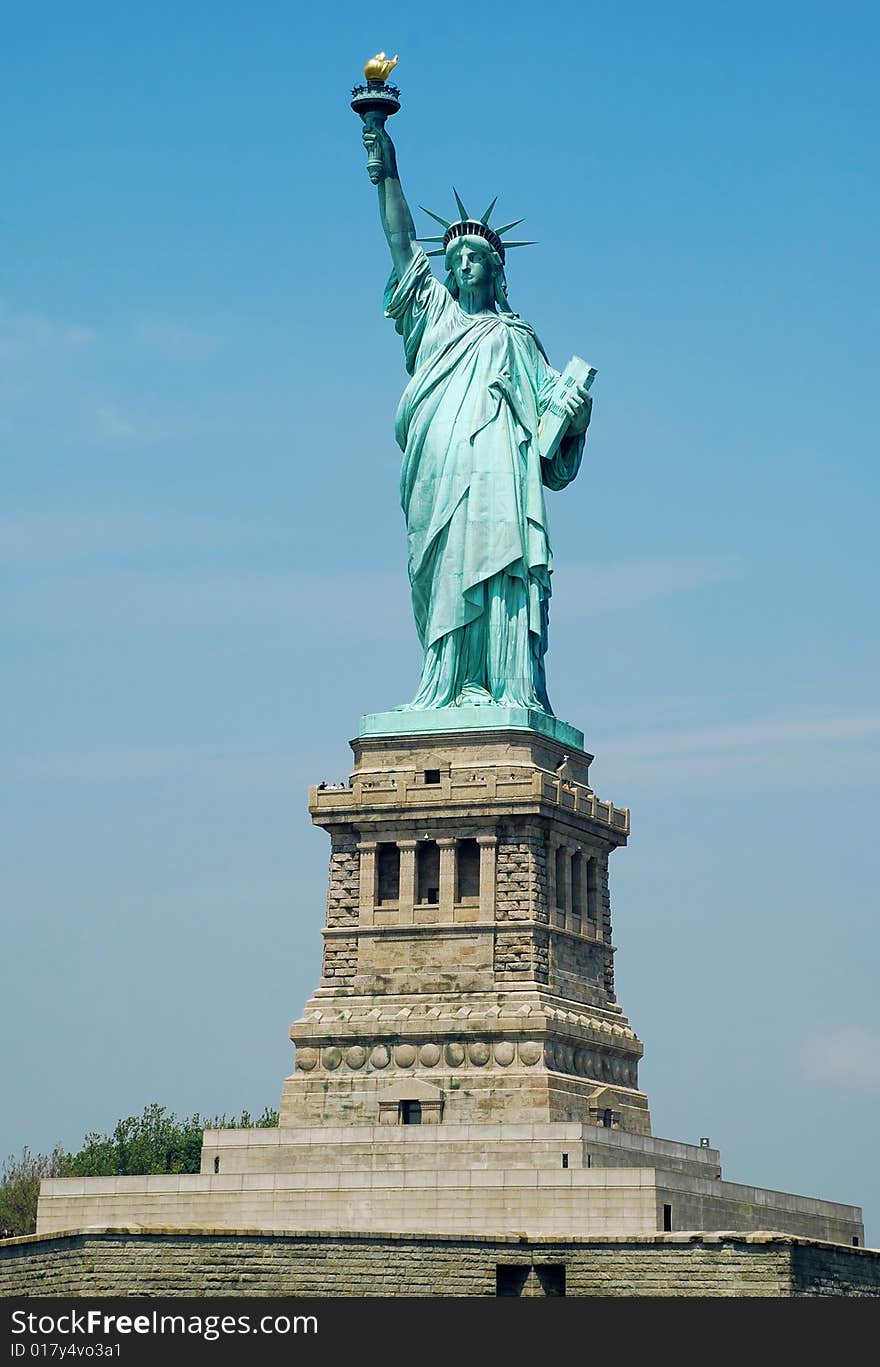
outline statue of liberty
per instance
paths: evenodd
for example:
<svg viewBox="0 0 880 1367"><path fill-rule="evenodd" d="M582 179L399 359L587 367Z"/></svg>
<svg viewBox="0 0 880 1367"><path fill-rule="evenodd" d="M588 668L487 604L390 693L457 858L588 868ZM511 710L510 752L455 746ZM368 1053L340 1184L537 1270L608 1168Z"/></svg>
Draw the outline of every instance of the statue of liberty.
<svg viewBox="0 0 880 1367"><path fill-rule="evenodd" d="M400 184L395 148L381 121L365 120L363 139L378 192L380 217L393 262L385 296L385 311L402 337L409 380L398 406L395 434L403 453L400 492L406 523L413 610L424 659L416 696L400 710L502 705L553 714L546 688L545 667L552 562L543 489L561 490L576 477L580 464L592 403L584 383L570 383L564 391L532 327L509 309L505 276L505 248L527 244L502 241L515 222L496 229L489 222L495 201L479 219L471 218L455 191L460 218L452 223L431 212L443 229L443 236L423 240L437 242L448 274L444 284L433 276ZM550 458L541 457L538 423L552 403L563 424L561 440Z"/></svg>

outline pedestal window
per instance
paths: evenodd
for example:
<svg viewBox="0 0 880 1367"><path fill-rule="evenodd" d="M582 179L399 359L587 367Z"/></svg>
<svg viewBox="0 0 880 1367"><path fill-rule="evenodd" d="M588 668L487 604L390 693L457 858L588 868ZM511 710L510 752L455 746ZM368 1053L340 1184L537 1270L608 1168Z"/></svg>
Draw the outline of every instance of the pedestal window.
<svg viewBox="0 0 880 1367"><path fill-rule="evenodd" d="M480 847L475 839L464 839L457 842L456 857L456 902L461 903L469 900L478 901L480 894Z"/></svg>
<svg viewBox="0 0 880 1367"><path fill-rule="evenodd" d="M581 850L576 850L571 856L571 880L572 900L571 911L576 923L575 929L580 929L580 922L585 913L586 893L586 869L587 861Z"/></svg>
<svg viewBox="0 0 880 1367"><path fill-rule="evenodd" d="M440 849L435 841L425 841L418 844L417 855L417 900L419 905L431 905L438 904L440 899Z"/></svg>
<svg viewBox="0 0 880 1367"><path fill-rule="evenodd" d="M586 878L587 916L597 939L603 939L603 931L600 901L599 880L599 866L597 857L593 856L587 861Z"/></svg>
<svg viewBox="0 0 880 1367"><path fill-rule="evenodd" d="M400 852L396 843L379 843L377 850L377 892L379 905L386 903L397 903L400 895Z"/></svg>
<svg viewBox="0 0 880 1367"><path fill-rule="evenodd" d="M555 852L555 894L556 906L563 912L567 910L566 892L569 884L568 851L564 846L557 846Z"/></svg>

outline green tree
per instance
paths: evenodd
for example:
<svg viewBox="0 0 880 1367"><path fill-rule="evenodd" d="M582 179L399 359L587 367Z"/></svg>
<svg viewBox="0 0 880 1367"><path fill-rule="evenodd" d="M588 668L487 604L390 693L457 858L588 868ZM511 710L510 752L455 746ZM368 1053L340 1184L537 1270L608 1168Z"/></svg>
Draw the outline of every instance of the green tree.
<svg viewBox="0 0 880 1367"><path fill-rule="evenodd" d="M198 1114L180 1119L155 1102L146 1107L142 1115L119 1119L110 1135L88 1132L79 1152L71 1156L68 1170L70 1175L94 1177L103 1176L198 1172L202 1127Z"/></svg>
<svg viewBox="0 0 880 1367"><path fill-rule="evenodd" d="M5 1237L14 1237L33 1233L35 1229L37 1203L41 1181L45 1178L61 1176L65 1173L66 1155L58 1145L49 1155L33 1154L26 1145L20 1157L9 1156L4 1163L0 1180L0 1236Z"/></svg>
<svg viewBox="0 0 880 1367"><path fill-rule="evenodd" d="M50 1155L34 1154L26 1147L20 1158L7 1158L0 1176L0 1231L7 1237L33 1233L36 1227L36 1214L40 1183L43 1178L70 1176L96 1177L199 1172L203 1131L207 1129L242 1128L270 1128L278 1125L279 1112L267 1106L256 1121L246 1109L237 1117L224 1114L202 1119L198 1113L180 1118L157 1103L150 1103L140 1115L120 1119L109 1134L88 1132L79 1151L71 1155L57 1145Z"/></svg>
<svg viewBox="0 0 880 1367"><path fill-rule="evenodd" d="M182 1173L199 1173L203 1130L208 1129L270 1127L278 1124L278 1112L267 1107L256 1122L245 1109L238 1117L223 1115L204 1118L197 1113L180 1119L156 1103L151 1103L141 1115L119 1120L110 1135L87 1133L82 1149L69 1159L68 1174L80 1176L101 1176Z"/></svg>

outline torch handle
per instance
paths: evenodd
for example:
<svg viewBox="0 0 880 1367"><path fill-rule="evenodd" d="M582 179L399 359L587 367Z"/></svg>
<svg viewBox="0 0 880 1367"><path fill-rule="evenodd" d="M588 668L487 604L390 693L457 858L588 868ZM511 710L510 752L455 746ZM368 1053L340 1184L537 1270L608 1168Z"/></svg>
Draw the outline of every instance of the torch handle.
<svg viewBox="0 0 880 1367"><path fill-rule="evenodd" d="M373 184L378 184L382 178L384 167L384 158L381 150L377 144L368 152L367 168L370 179ZM364 127L383 132L387 116L384 111L372 110L362 115Z"/></svg>

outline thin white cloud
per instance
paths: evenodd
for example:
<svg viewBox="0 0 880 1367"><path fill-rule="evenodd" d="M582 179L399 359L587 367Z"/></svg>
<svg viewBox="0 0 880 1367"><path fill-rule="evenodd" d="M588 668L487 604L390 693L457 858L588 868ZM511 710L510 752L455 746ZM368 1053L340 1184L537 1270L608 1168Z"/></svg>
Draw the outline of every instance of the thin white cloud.
<svg viewBox="0 0 880 1367"><path fill-rule="evenodd" d="M152 443L174 438L192 436L203 429L199 420L189 415L164 416L157 418L130 412L114 402L101 400L86 406L84 411L88 433L93 438L103 442Z"/></svg>
<svg viewBox="0 0 880 1367"><path fill-rule="evenodd" d="M112 403L102 402L90 406L89 415L94 435L106 440L147 441L156 440L158 435L155 425L133 417Z"/></svg>
<svg viewBox="0 0 880 1367"><path fill-rule="evenodd" d="M116 401L102 398L79 405L85 439L102 443L150 444L171 440L187 440L212 434L228 433L230 429L226 421L212 413L210 417L195 413L163 412L154 414L125 407Z"/></svg>
<svg viewBox="0 0 880 1367"><path fill-rule="evenodd" d="M80 347L96 340L96 334L92 329L77 323L54 319L36 312L15 312L0 300L0 358L11 360L57 348Z"/></svg>
<svg viewBox="0 0 880 1367"><path fill-rule="evenodd" d="M773 790L796 790L815 783L819 772L826 790L875 784L880 763L880 709L840 708L832 712L793 715L735 722L725 725L622 736L607 735L588 738L589 747L600 757L602 785L635 796L639 789L661 789L666 792L704 789L757 792Z"/></svg>
<svg viewBox="0 0 880 1367"><path fill-rule="evenodd" d="M131 629L215 629L226 630L279 628L292 635L308 631L310 641L339 637L342 631L370 639L414 633L404 578L397 572L349 572L328 574L322 572L231 574L200 571L150 573L112 570L102 574L52 576L50 580L33 584L17 598L0 599L4 623L23 626L48 625L69 629L109 624Z"/></svg>
<svg viewBox="0 0 880 1367"><path fill-rule="evenodd" d="M734 553L711 557L682 557L616 562L605 566L583 565L566 565L565 572L554 577L553 621L593 616L608 611L635 607L659 598L712 583L736 581L746 576L749 566L743 557Z"/></svg>
<svg viewBox="0 0 880 1367"><path fill-rule="evenodd" d="M814 1033L807 1037L802 1046L801 1061L804 1074L813 1081L861 1087L880 1085L880 1038L860 1026L851 1026L824 1033Z"/></svg>
<svg viewBox="0 0 880 1367"><path fill-rule="evenodd" d="M0 358L13 359L51 348L79 347L100 340L96 330L81 323L51 317L37 311L15 310L0 299ZM224 338L218 330L190 320L147 316L133 320L114 330L117 334L115 339L108 336L103 338L116 348L121 333L127 345L155 351L180 360L201 360L217 352L224 343Z"/></svg>
<svg viewBox="0 0 880 1367"><path fill-rule="evenodd" d="M154 318L144 318L134 322L131 329L131 338L134 343L179 360L202 360L216 353L224 343L224 337L216 330L181 320Z"/></svg>
<svg viewBox="0 0 880 1367"><path fill-rule="evenodd" d="M55 752L25 757L10 764L9 768L13 775L25 778L94 781L137 780L159 777L177 772L186 765L191 766L201 756L193 750L167 748L108 747L92 750Z"/></svg>
<svg viewBox="0 0 880 1367"><path fill-rule="evenodd" d="M53 318L39 312L15 309L0 299L0 362L5 372L0 392L4 430L18 432L24 442L51 435L55 439L146 445L223 429L214 410L210 418L168 411L163 378L169 359L177 367L198 370L225 342L216 329L197 320L145 317L103 324L100 331L81 322ZM128 402L122 397L129 382L126 372L133 360L144 375L156 375L150 406ZM120 374L119 357L125 358Z"/></svg>
<svg viewBox="0 0 880 1367"><path fill-rule="evenodd" d="M210 517L130 500L117 503L104 500L100 505L43 507L38 512L29 509L0 516L0 555L41 560L108 555L149 550L158 552L169 547L190 551L218 548L233 549L238 545L254 543L272 531L271 526L258 519Z"/></svg>
<svg viewBox="0 0 880 1367"><path fill-rule="evenodd" d="M286 756L277 753L239 752L213 747L179 746L104 746L84 749L52 751L9 759L3 763L3 776L6 781L22 782L27 780L82 783L142 782L171 776L193 778L203 782L206 776L214 787L219 783L235 784L236 788L271 785L277 782L311 782L326 762L326 755L304 752Z"/></svg>
<svg viewBox="0 0 880 1367"><path fill-rule="evenodd" d="M693 754L711 754L802 745L825 741L844 741L869 739L880 735L880 711L874 709L823 715L805 715L740 722L719 726L637 735L624 738L609 737L607 744L617 755L636 755L645 759L665 758Z"/></svg>

